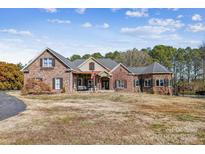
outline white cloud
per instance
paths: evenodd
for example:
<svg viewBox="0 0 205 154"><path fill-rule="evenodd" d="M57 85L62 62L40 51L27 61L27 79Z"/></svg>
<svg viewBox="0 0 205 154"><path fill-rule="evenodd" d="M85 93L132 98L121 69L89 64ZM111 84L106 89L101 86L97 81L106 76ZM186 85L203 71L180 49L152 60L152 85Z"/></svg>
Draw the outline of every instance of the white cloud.
<svg viewBox="0 0 205 154"><path fill-rule="evenodd" d="M29 31L25 30L19 31L21 30L11 29L0 29L0 32L5 33L16 35L27 36L32 36L32 33Z"/></svg>
<svg viewBox="0 0 205 154"><path fill-rule="evenodd" d="M195 21L201 21L202 20L202 16L198 14L194 14L192 17L192 20Z"/></svg>
<svg viewBox="0 0 205 154"><path fill-rule="evenodd" d="M121 28L121 32L126 34L135 35L158 35L165 32L171 32L174 30L172 29L161 26L137 26L139 27L131 28L127 27L123 28Z"/></svg>
<svg viewBox="0 0 205 154"><path fill-rule="evenodd" d="M82 24L82 27L86 28L90 28L94 26L89 22L85 22L87 23Z"/></svg>
<svg viewBox="0 0 205 154"><path fill-rule="evenodd" d="M111 26L107 23L103 23L102 25L97 25L96 27L102 28L105 29L109 28Z"/></svg>
<svg viewBox="0 0 205 154"><path fill-rule="evenodd" d="M177 18L179 19L185 17L182 15L178 15Z"/></svg>
<svg viewBox="0 0 205 154"><path fill-rule="evenodd" d="M1 56L0 61L10 62L13 63L17 63L22 62L24 64L28 62L28 61L35 55L31 54L35 52L35 49L29 48L27 47L26 43L21 40L21 42L20 42L16 40L2 40L1 38L0 43L0 54Z"/></svg>
<svg viewBox="0 0 205 154"><path fill-rule="evenodd" d="M76 11L74 12L77 12L79 14L84 14L86 10L86 8L79 8L74 10Z"/></svg>
<svg viewBox="0 0 205 154"><path fill-rule="evenodd" d="M192 32L196 32L205 31L205 25L201 23L199 23L192 25L188 25L187 30L188 31Z"/></svg>
<svg viewBox="0 0 205 154"><path fill-rule="evenodd" d="M57 9L55 8L43 8L43 10L44 10L48 13L56 13L57 11Z"/></svg>
<svg viewBox="0 0 205 154"><path fill-rule="evenodd" d="M163 44L169 42L181 42L183 39L177 34L151 34L149 35L139 35L138 38L142 38L140 39L145 40L149 42L149 43L158 42L157 44Z"/></svg>
<svg viewBox="0 0 205 154"><path fill-rule="evenodd" d="M111 9L112 12L116 12L122 8L111 8Z"/></svg>
<svg viewBox="0 0 205 154"><path fill-rule="evenodd" d="M149 16L148 11L148 9L134 9L126 11L126 13L125 14L130 17L148 17Z"/></svg>
<svg viewBox="0 0 205 154"><path fill-rule="evenodd" d="M68 20L52 19L48 19L47 21L51 23L64 24L70 24L72 22Z"/></svg>
<svg viewBox="0 0 205 154"><path fill-rule="evenodd" d="M174 11L178 11L180 9L178 8L168 8L168 10Z"/></svg>
<svg viewBox="0 0 205 154"><path fill-rule="evenodd" d="M184 26L183 22L182 24L180 20L168 19L164 19L154 18L150 18L152 19L148 19L150 20L148 21L150 25L161 26L167 27L180 28Z"/></svg>
<svg viewBox="0 0 205 154"><path fill-rule="evenodd" d="M196 40L185 40L184 43L189 44L196 46L198 46L202 44L202 41Z"/></svg>

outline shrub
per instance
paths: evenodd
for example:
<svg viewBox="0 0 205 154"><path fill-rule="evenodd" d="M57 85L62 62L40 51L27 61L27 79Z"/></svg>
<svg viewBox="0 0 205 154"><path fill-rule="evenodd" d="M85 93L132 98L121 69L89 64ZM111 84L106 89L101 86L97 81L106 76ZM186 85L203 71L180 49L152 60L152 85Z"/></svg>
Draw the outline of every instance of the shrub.
<svg viewBox="0 0 205 154"><path fill-rule="evenodd" d="M20 70L20 69L17 65L9 63L4 62L0 62L0 90L12 90L21 89L23 84L23 74Z"/></svg>
<svg viewBox="0 0 205 154"><path fill-rule="evenodd" d="M28 79L26 83L21 92L22 92L23 95L32 94L36 95L43 94L50 94L51 92L51 88L46 84L42 81L33 79Z"/></svg>
<svg viewBox="0 0 205 154"><path fill-rule="evenodd" d="M66 92L65 87L63 87L61 93L65 93Z"/></svg>

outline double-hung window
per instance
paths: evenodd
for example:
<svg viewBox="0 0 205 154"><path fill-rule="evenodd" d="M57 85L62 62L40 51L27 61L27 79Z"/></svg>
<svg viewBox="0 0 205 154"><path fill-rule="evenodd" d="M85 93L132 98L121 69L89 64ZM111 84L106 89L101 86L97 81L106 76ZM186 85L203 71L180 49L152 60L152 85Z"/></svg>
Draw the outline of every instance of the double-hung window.
<svg viewBox="0 0 205 154"><path fill-rule="evenodd" d="M135 80L135 87L137 87L141 84L139 84L139 80L137 80L139 79Z"/></svg>
<svg viewBox="0 0 205 154"><path fill-rule="evenodd" d="M89 65L89 70L95 70L95 63L94 62L90 62Z"/></svg>
<svg viewBox="0 0 205 154"><path fill-rule="evenodd" d="M156 86L162 86L160 87L164 86L164 80L162 79L157 79L156 82Z"/></svg>
<svg viewBox="0 0 205 154"><path fill-rule="evenodd" d="M55 78L55 89L58 90L59 90L61 86L60 87L61 82L60 84L60 79L59 78Z"/></svg>
<svg viewBox="0 0 205 154"><path fill-rule="evenodd" d="M168 86L171 87L172 85L172 80L168 80Z"/></svg>
<svg viewBox="0 0 205 154"><path fill-rule="evenodd" d="M125 81L123 80L117 80L116 83L116 88L121 88L119 89L125 88Z"/></svg>
<svg viewBox="0 0 205 154"><path fill-rule="evenodd" d="M52 62L52 58L43 58L43 67L48 68L53 66Z"/></svg>
<svg viewBox="0 0 205 154"><path fill-rule="evenodd" d="M151 87L151 80L150 79L146 79L145 81L144 79L144 86L147 87Z"/></svg>

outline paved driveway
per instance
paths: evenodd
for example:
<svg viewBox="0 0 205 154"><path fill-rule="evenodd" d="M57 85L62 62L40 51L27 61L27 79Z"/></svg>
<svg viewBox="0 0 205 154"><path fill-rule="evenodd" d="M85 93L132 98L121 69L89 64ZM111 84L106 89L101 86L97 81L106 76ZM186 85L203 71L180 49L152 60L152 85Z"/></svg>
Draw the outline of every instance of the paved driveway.
<svg viewBox="0 0 205 154"><path fill-rule="evenodd" d="M26 106L23 102L12 96L8 95L3 92L0 92L0 120L2 120L18 114L20 112L25 110Z"/></svg>

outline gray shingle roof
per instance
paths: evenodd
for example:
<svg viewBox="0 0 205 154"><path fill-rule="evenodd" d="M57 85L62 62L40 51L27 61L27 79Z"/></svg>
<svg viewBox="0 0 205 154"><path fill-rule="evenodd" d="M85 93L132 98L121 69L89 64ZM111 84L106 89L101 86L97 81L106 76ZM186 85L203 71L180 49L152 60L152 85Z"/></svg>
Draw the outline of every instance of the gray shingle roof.
<svg viewBox="0 0 205 154"><path fill-rule="evenodd" d="M98 62L109 69L113 69L114 67L118 65L118 63L108 58L100 58L95 60L97 60L97 62ZM76 69L79 65L80 65L86 60L84 59L76 59L78 60L74 60L72 63Z"/></svg>
<svg viewBox="0 0 205 154"><path fill-rule="evenodd" d="M70 68L73 69L75 68L72 62L63 56L59 54L53 50L49 48L46 49L49 51L59 59L66 65Z"/></svg>
<svg viewBox="0 0 205 154"><path fill-rule="evenodd" d="M97 59L97 61L106 67L110 69L113 69L116 65L117 67L118 63L109 58L101 58Z"/></svg>
<svg viewBox="0 0 205 154"><path fill-rule="evenodd" d="M76 69L79 65L80 65L86 60L84 59L79 59L72 61L72 63Z"/></svg>
<svg viewBox="0 0 205 154"><path fill-rule="evenodd" d="M128 67L128 68L130 71L131 72L135 74L143 74L143 72L146 67Z"/></svg>
<svg viewBox="0 0 205 154"><path fill-rule="evenodd" d="M137 74L146 74L161 73L173 73L171 72L167 69L167 68L156 62L153 63L147 66L143 67L130 67L128 68L132 73Z"/></svg>

